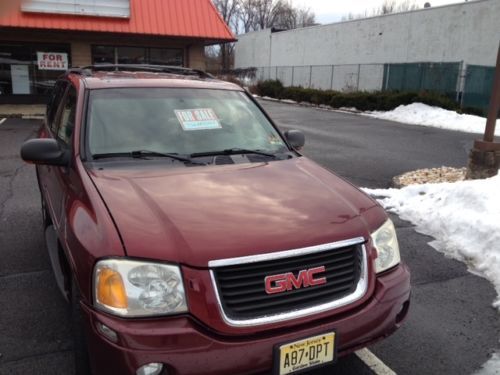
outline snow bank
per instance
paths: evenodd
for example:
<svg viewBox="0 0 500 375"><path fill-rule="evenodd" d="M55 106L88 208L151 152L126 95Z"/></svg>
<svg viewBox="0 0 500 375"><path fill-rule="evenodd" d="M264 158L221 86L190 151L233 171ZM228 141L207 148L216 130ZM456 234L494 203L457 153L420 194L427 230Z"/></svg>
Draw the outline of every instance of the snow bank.
<svg viewBox="0 0 500 375"><path fill-rule="evenodd" d="M382 205L387 209L398 214L402 219L411 221L415 224L418 231L436 238L430 245L447 255L466 263L471 271L488 278L494 285L500 297L500 175L489 179L433 184L413 185L400 189L363 189L368 193L377 197ZM493 305L500 309L500 298L499 296Z"/></svg>
<svg viewBox="0 0 500 375"><path fill-rule="evenodd" d="M420 103L415 103L408 105L402 105L391 111L383 112L376 111L363 113L363 115L377 118L415 125L435 127L444 129L483 134L485 129L486 119L482 117L473 115L459 114L454 111L446 110L438 107L434 107ZM495 134L500 136L500 125L496 130Z"/></svg>
<svg viewBox="0 0 500 375"><path fill-rule="evenodd" d="M500 354L496 353L495 353L488 362L487 362L481 367L483 368L474 374L475 375L500 375Z"/></svg>
<svg viewBox="0 0 500 375"><path fill-rule="evenodd" d="M431 236L435 238L429 245L449 256L464 262L468 265L469 271L484 277L491 281L495 287L498 295L492 306L500 309L500 175L489 179L448 183L413 185L400 189L362 189L366 192L376 197L386 209L397 214L403 219L415 223L417 231ZM490 359L476 375L500 375L500 354L496 353Z"/></svg>

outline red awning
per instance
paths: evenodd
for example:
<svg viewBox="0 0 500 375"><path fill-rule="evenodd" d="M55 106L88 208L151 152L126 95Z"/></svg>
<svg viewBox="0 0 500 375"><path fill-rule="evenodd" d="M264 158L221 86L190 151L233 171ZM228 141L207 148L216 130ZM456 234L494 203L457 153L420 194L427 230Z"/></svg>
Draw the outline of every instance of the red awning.
<svg viewBox="0 0 500 375"><path fill-rule="evenodd" d="M85 16L39 13L22 12L20 8L16 11L0 14L0 27L8 27L38 29L67 30L152 35L175 37L201 38L213 42L234 41L235 37L221 17L210 0L130 0L130 19L118 18Z"/></svg>

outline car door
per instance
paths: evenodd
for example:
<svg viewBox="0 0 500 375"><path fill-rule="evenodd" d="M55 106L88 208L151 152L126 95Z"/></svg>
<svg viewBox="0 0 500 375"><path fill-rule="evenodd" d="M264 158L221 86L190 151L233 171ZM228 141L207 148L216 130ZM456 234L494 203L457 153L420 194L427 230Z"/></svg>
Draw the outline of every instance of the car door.
<svg viewBox="0 0 500 375"><path fill-rule="evenodd" d="M55 85L47 106L45 120L39 134L39 138L56 138L57 134L58 116L62 107L62 101L67 90L68 82L63 80L58 80ZM37 173L38 181L42 196L47 209L49 211L52 218L54 217L54 206L51 195L49 193L49 186L51 185L54 178L54 171L56 167L48 165L41 165L37 165Z"/></svg>
<svg viewBox="0 0 500 375"><path fill-rule="evenodd" d="M48 166L47 192L52 206L51 209L53 222L58 230L61 226L65 219L64 206L68 196L68 191L70 183L70 167L62 166ZM59 143L61 148L70 152L72 151L72 140L75 123L77 98L77 92L73 85L69 84L58 110L54 132L53 134Z"/></svg>

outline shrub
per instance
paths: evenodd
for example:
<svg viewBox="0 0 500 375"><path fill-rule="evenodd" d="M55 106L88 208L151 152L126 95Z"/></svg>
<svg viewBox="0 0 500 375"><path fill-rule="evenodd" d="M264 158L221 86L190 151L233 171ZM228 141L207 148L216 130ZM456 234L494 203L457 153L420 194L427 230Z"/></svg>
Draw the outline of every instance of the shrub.
<svg viewBox="0 0 500 375"><path fill-rule="evenodd" d="M424 92L419 94L418 101L425 104L439 107L450 110L456 110L460 108L455 101L446 96L431 92Z"/></svg>
<svg viewBox="0 0 500 375"><path fill-rule="evenodd" d="M472 107L464 107L460 112L466 114L474 115L483 117L487 116L487 111L486 111L483 109L476 108Z"/></svg>
<svg viewBox="0 0 500 375"><path fill-rule="evenodd" d="M260 81L255 88L257 94L263 96L267 96L280 99L290 99L299 102L306 102L318 105L329 105L334 108L349 107L353 107L362 111L386 111L394 109L399 106L419 102L433 106L437 106L446 109L460 111L459 106L455 101L444 95L433 92L399 92L395 91L373 92L352 92L346 93L329 90L322 90L299 87L284 87L279 80ZM481 112L477 110L468 108L462 111L476 114Z"/></svg>
<svg viewBox="0 0 500 375"><path fill-rule="evenodd" d="M267 96L279 99L282 99L282 95L284 88L282 83L278 80L268 80L266 81L262 81L257 84L257 89L258 95L263 96Z"/></svg>

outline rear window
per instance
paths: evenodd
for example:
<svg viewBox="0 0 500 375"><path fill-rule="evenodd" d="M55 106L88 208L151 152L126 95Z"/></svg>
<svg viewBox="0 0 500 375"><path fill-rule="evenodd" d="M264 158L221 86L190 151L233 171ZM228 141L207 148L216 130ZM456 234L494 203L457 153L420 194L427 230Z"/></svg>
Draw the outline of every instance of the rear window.
<svg viewBox="0 0 500 375"><path fill-rule="evenodd" d="M256 105L243 92L207 89L161 88L128 88L124 89L105 89L92 91L90 97L88 124L88 144L91 154L119 153L144 150L188 155L194 153L216 151L233 148L241 148L274 152L281 152L288 149L281 137Z"/></svg>

